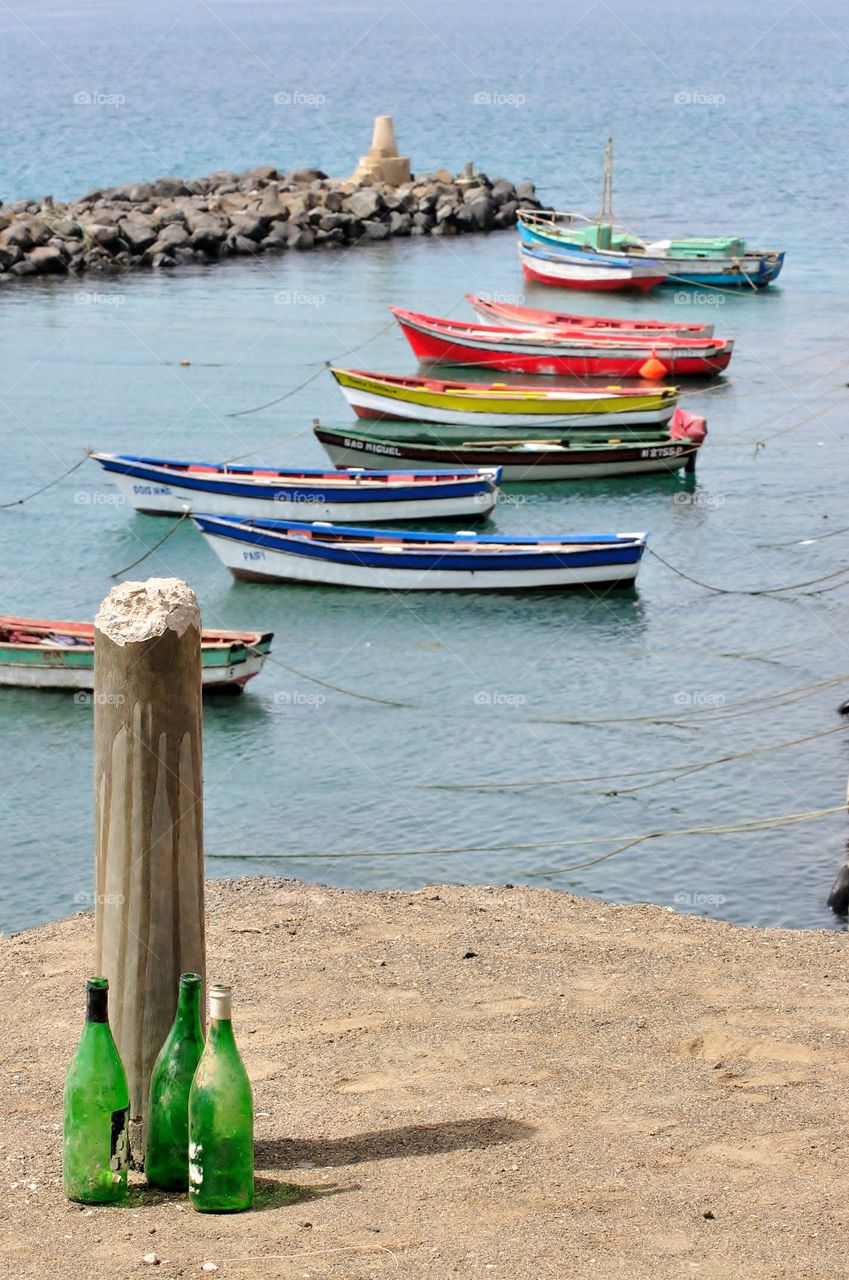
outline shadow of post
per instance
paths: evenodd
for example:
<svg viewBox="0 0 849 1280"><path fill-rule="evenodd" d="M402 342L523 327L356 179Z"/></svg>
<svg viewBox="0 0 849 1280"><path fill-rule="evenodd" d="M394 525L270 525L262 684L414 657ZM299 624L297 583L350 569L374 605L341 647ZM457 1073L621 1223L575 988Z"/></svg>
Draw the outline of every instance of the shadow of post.
<svg viewBox="0 0 849 1280"><path fill-rule="evenodd" d="M257 1167L263 1169L292 1169L298 1166L336 1167L374 1160L434 1155L462 1149L472 1150L527 1140L536 1132L532 1125L504 1118L480 1118L375 1131L337 1138L303 1140L283 1138L270 1138L256 1143L255 1158Z"/></svg>

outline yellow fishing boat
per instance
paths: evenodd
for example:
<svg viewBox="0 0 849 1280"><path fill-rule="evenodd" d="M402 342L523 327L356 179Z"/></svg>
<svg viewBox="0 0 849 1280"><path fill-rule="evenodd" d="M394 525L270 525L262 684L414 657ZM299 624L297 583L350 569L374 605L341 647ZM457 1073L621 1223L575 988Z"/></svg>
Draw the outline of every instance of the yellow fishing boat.
<svg viewBox="0 0 849 1280"><path fill-rule="evenodd" d="M398 419L486 428L537 426L547 423L585 429L629 426L658 426L670 421L680 395L677 387L630 390L615 386L593 389L556 386L540 389L529 385L485 384L406 377L331 367L330 371L357 417L372 419Z"/></svg>

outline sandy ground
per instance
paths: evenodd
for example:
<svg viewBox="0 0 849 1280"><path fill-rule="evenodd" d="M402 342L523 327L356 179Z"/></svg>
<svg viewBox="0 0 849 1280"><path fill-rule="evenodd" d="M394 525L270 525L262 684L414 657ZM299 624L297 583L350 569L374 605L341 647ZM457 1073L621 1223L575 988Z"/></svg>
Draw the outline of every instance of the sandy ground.
<svg viewBox="0 0 849 1280"><path fill-rule="evenodd" d="M535 889L432 887L413 893L346 892L276 880L242 880L208 884L209 977L234 983L236 1034L255 1088L259 1212L230 1216L196 1215L183 1197L147 1192L140 1180L125 1206L87 1210L64 1201L61 1190L61 1094L65 1068L78 1036L93 947L90 914L0 940L0 984L4 1013L0 1068L0 1277L207 1276L251 1280L383 1277L602 1278L846 1277L849 1273L847 937L834 933L744 930L647 907L615 907Z"/></svg>

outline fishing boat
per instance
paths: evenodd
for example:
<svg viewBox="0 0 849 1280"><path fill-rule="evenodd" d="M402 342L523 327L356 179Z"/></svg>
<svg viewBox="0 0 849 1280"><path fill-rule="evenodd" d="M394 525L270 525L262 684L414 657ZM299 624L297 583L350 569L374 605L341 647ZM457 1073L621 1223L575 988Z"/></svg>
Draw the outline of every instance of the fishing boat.
<svg viewBox="0 0 849 1280"><path fill-rule="evenodd" d="M469 531L445 534L403 531L392 533L368 528L219 517L196 513L192 518L223 563L237 579L264 582L304 583L401 591L516 591L632 583L636 577L646 541L647 533L568 534L542 537L479 535Z"/></svg>
<svg viewBox="0 0 849 1280"><path fill-rule="evenodd" d="M91 457L100 464L137 512L174 515L197 508L209 513L288 519L309 519L345 522L412 520L461 516L484 518L497 502L499 479L496 471L454 469L452 474L427 472L357 471L348 474L318 470L284 471L235 466L185 462L123 454L95 453Z"/></svg>
<svg viewBox="0 0 849 1280"><path fill-rule="evenodd" d="M575 254L583 254L611 265L622 263L631 269L643 262L655 278L654 283L678 286L762 288L774 281L783 267L784 251L749 248L743 239L735 237L664 239L652 242L643 241L628 230L611 223L598 223L579 214L548 211L525 210L520 212L518 221L522 261L526 275L543 283L568 286L574 271ZM588 288L601 286L582 284L574 287Z"/></svg>
<svg viewBox="0 0 849 1280"><path fill-rule="evenodd" d="M530 209L519 209L518 226L523 255L563 256L564 268L569 267L576 252L586 253L609 262L641 263L663 274L660 283L678 286L763 288L777 278L783 266L784 251L753 248L740 236L672 238L646 241L615 222L613 212L613 145L609 139L605 154L604 177L600 214L594 219L580 214Z"/></svg>
<svg viewBox="0 0 849 1280"><path fill-rule="evenodd" d="M710 324L679 323L654 319L618 318L556 312L468 294L465 298L483 323L506 324L515 328L535 330L544 329L566 329L577 332L586 332L594 336L637 334L649 338L680 337L708 338L714 335L714 326Z"/></svg>
<svg viewBox="0 0 849 1280"><path fill-rule="evenodd" d="M639 377L655 380L668 376L713 376L727 368L733 349L733 340L718 338L655 338L648 340L642 336L584 337L567 330L532 331L500 326L491 326L439 318L392 307L390 308L419 361L492 368L506 372L584 377Z"/></svg>
<svg viewBox="0 0 849 1280"><path fill-rule="evenodd" d="M522 268L526 278L537 283L558 287L592 291L645 293L666 282L667 272L660 263L637 258L620 251L599 251L586 246L549 245L544 243L521 243L519 252Z"/></svg>
<svg viewBox="0 0 849 1280"><path fill-rule="evenodd" d="M424 465L450 470L459 465L499 466L504 482L519 483L581 480L694 470L698 453L706 434L705 422L678 409L667 432L642 435L636 432L625 438L600 439L591 433L574 432L562 440L507 439L490 442L419 442L390 438L376 432L339 430L316 423L314 434L334 464L343 468L383 459L403 465Z"/></svg>
<svg viewBox="0 0 849 1280"><path fill-rule="evenodd" d="M0 616L0 685L47 689L64 689L90 692L94 687L94 627L92 623L21 618L13 616ZM238 692L258 674L270 652L273 633L203 630L201 644L202 685L204 690Z"/></svg>
<svg viewBox="0 0 849 1280"><path fill-rule="evenodd" d="M545 425L557 427L594 427L662 425L670 420L680 393L675 387L628 390L618 387L606 387L595 390L558 386L543 388L521 384L451 382L418 377L407 377L330 367L332 375L358 417L370 419L404 419L419 423L451 424L479 428L517 428Z"/></svg>

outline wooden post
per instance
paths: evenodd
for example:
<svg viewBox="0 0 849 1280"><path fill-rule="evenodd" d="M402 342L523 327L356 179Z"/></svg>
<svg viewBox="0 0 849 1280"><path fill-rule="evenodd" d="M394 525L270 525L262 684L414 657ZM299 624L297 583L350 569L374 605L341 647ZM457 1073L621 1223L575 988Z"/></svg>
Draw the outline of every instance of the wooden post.
<svg viewBox="0 0 849 1280"><path fill-rule="evenodd" d="M203 884L202 739L200 612L193 590L180 579L153 579L116 585L103 602L95 620L94 767L95 793L96 971L108 977L110 985L110 1024L127 1073L130 1098L130 1139L135 1163L143 1162L145 1121L151 1067L173 1021L180 973L192 970L206 977Z"/></svg>

